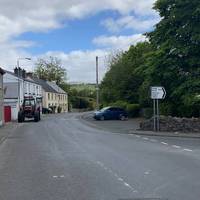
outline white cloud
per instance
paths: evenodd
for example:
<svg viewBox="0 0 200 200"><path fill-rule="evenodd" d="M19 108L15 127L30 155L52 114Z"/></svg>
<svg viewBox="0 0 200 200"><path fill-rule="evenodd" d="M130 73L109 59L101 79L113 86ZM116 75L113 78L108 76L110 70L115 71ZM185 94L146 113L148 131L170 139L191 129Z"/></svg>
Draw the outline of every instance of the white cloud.
<svg viewBox="0 0 200 200"><path fill-rule="evenodd" d="M21 47L32 45L32 43L28 44L27 42L20 41L22 42L14 43L16 42L8 43L1 43L0 48L0 67L2 67L5 69L9 70L13 70L17 63L17 59L20 58L27 57L31 57L31 55L27 52L26 51L21 49ZM30 70L32 67L33 63L29 61L29 62L25 61L21 62L21 65L25 67L25 68Z"/></svg>
<svg viewBox="0 0 200 200"><path fill-rule="evenodd" d="M146 37L144 35L140 34L133 34L135 35L125 36L102 36L95 38L94 37L93 43L99 46L104 47L110 48L113 49L119 49L126 50L128 49L130 45L134 45L139 42L145 41L146 39Z"/></svg>
<svg viewBox="0 0 200 200"><path fill-rule="evenodd" d="M99 78L101 81L107 69L107 63L110 57L111 56L116 53L120 50L128 50L131 44L132 45L142 41L145 41L147 39L141 34L135 34L137 35L127 36L118 36L120 37L112 36L108 37L104 36L99 36L101 37L94 38L93 42L97 45L103 47L103 49L98 49L91 51L82 51L84 50L73 51L69 53L59 52L48 52L44 55L40 56L46 58L44 57L55 56L59 58L60 58L63 64L67 70L68 77L70 82L85 82L94 83L95 81L95 59L97 55L99 58L99 70L100 74Z"/></svg>
<svg viewBox="0 0 200 200"><path fill-rule="evenodd" d="M142 32L147 31L152 28L155 24L159 22L159 17L156 17L147 19L143 19L137 18L133 16L127 15L129 16L123 16L117 19L116 20L112 18L108 18L108 19L102 21L101 24L107 28L110 32L119 32L122 30L126 29L130 29L136 31Z"/></svg>
<svg viewBox="0 0 200 200"><path fill-rule="evenodd" d="M41 55L41 57L46 58L44 57L54 56L58 57L60 59L67 70L67 77L69 78L68 82L80 82L95 83L95 78L96 56L99 56L99 75L100 75L99 79L101 80L104 75L106 71L106 57L111 53L110 51L97 49L98 50L90 51L83 51L81 50L77 51L73 51L69 53L59 52L48 52L44 55Z"/></svg>
<svg viewBox="0 0 200 200"><path fill-rule="evenodd" d="M11 37L16 36L28 31L34 31L38 32L42 31L46 31L57 28L63 24L61 22L63 18L67 20L74 19L79 19L89 15L91 15L104 10L113 10L117 11L123 15L127 15L131 12L137 13L138 15L142 16L155 13L151 8L155 0L100 0L86 0L88 1L80 0L50 0L33 0L35 1L27 0L17 0L13 1L9 0L1 0L0 5L0 42L8 39Z"/></svg>
<svg viewBox="0 0 200 200"><path fill-rule="evenodd" d="M25 0L0 0L0 65L7 69L13 69L16 64L17 58L22 57L34 57L29 54L26 48L36 44L29 41L16 41L16 37L27 32L46 32L53 29L56 29L63 26L63 21L67 22L68 20L81 19L88 16L94 15L101 11L110 10L117 11L122 16L118 23L114 22L118 28L123 28L132 24L124 21L129 21L128 16L134 13L138 16L154 16L155 12L151 9L155 0L100 0L52 0ZM101 47L105 47L105 49L90 51L86 51L82 50L78 51L73 51L69 53L59 52L52 52L44 53L45 56L50 55L57 56L62 59L63 63L68 70L68 76L71 81L76 81L95 82L95 59L96 55L103 57L109 54L108 49L117 48L125 49L131 44L135 43L139 36L134 35L132 36L115 36L109 37L103 36L95 38L92 42ZM100 77L102 77L105 71L104 59L100 59ZM27 69L31 69L31 63L21 62L25 67ZM144 38L140 37L142 41Z"/></svg>

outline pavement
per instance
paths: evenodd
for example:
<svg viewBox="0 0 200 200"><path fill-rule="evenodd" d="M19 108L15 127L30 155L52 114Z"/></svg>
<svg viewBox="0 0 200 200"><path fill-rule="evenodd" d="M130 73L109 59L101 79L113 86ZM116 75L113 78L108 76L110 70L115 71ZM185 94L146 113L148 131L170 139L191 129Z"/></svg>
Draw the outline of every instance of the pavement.
<svg viewBox="0 0 200 200"><path fill-rule="evenodd" d="M200 138L200 133L191 133L173 132L163 132L157 131L159 132L150 131L146 131L140 130L140 122L141 122L145 119L141 118L138 118L130 119L126 121L111 120L103 121L97 121L93 119L93 114L92 112L82 113L81 118L83 119L89 124L99 129L106 130L113 132L123 133L128 134L134 134L144 136L150 136L169 137L173 137L192 138Z"/></svg>
<svg viewBox="0 0 200 200"><path fill-rule="evenodd" d="M0 127L0 144L11 134L12 134L14 130L18 128L18 127L22 125L23 124L18 124L14 122L11 122L7 123L4 125Z"/></svg>
<svg viewBox="0 0 200 200"><path fill-rule="evenodd" d="M200 196L200 175L199 171L200 167L200 140L192 138L178 138L147 136L143 136L132 134L124 134L124 131L112 131L101 129L84 119L77 113L51 115L46 117L37 123L31 122L22 124L11 130L9 136L0 145L0 200L28 200L117 200L122 199L126 200L130 199L172 200L197 200ZM0 129L1 134L4 129Z"/></svg>

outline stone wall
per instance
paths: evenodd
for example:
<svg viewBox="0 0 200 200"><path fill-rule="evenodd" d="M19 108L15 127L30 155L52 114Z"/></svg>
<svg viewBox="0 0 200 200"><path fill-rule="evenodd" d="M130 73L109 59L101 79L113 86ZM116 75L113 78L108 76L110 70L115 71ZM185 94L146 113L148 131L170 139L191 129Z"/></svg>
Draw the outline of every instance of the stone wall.
<svg viewBox="0 0 200 200"><path fill-rule="evenodd" d="M193 133L200 133L200 118L185 118L167 117L161 116L160 119L160 131L167 132L176 132ZM140 129L142 130L149 131L153 131L153 118L150 119L145 121L140 124Z"/></svg>

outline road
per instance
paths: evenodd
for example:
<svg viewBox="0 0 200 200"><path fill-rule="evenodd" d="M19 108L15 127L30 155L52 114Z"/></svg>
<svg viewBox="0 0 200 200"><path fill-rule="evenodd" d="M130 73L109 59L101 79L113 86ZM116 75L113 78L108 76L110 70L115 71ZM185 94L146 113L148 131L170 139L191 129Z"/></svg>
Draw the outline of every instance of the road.
<svg viewBox="0 0 200 200"><path fill-rule="evenodd" d="M81 119L79 114L63 114L59 115L50 115L38 123L31 122L22 124L13 131L0 145L0 200L96 200L141 199L150 198L154 199L183 200L197 200L200 196L200 140L196 139L141 137L136 135L115 133L107 130L98 129Z"/></svg>

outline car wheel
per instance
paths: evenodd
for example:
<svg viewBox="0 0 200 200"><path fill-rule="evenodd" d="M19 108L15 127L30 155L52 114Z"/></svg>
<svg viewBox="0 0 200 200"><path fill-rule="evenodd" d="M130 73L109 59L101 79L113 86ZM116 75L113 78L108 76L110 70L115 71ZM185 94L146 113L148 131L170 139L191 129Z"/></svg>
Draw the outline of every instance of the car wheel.
<svg viewBox="0 0 200 200"><path fill-rule="evenodd" d="M105 119L104 115L103 117L102 115L100 118L101 121L104 121Z"/></svg>
<svg viewBox="0 0 200 200"><path fill-rule="evenodd" d="M125 121L126 119L127 118L123 115L120 115L119 119L122 121Z"/></svg>

